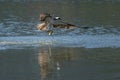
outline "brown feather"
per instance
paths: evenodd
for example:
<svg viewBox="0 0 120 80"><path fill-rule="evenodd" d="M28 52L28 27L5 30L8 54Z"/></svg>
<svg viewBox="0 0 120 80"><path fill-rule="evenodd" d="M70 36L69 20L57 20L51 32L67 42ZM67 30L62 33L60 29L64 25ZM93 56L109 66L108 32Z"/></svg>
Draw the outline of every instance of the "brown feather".
<svg viewBox="0 0 120 80"><path fill-rule="evenodd" d="M52 16L50 14L46 13L41 13L40 16L40 21L46 21L46 18L49 18L47 17L51 18Z"/></svg>
<svg viewBox="0 0 120 80"><path fill-rule="evenodd" d="M77 26L70 24L53 24L53 27L56 28L61 28L72 29L77 28Z"/></svg>
<svg viewBox="0 0 120 80"><path fill-rule="evenodd" d="M47 24L46 23L42 23L37 25L37 29L40 30L47 31L48 29Z"/></svg>

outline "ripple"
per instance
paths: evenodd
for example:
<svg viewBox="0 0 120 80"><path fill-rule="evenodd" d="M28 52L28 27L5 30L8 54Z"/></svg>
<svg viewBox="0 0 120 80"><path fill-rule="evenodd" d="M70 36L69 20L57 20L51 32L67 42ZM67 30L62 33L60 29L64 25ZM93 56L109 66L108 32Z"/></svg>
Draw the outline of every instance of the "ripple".
<svg viewBox="0 0 120 80"><path fill-rule="evenodd" d="M10 47L15 46L19 46L17 47L24 46L37 46L50 45L55 46L70 47L78 47L93 48L100 48L109 47L114 48L118 48L120 47L119 43L120 45L120 35L116 35L110 34L112 35L108 34L109 35L105 34L107 35L88 35L72 36L39 36L41 37L35 36L29 36L13 37L0 37L0 48L2 49L7 46L7 49L9 45Z"/></svg>
<svg viewBox="0 0 120 80"><path fill-rule="evenodd" d="M10 21L10 23L8 22L5 24L1 23L0 26L0 36L22 36L26 35L25 36L29 35L33 36L31 35L41 35L41 34L45 36L46 36L46 33L42 31L37 31L36 25L35 23L19 22ZM90 28L86 29L82 28L78 28L73 30L61 29L54 29L54 35L78 35L85 34L94 35L109 34L109 33L112 34L120 34L120 29L118 27L110 26L87 26Z"/></svg>

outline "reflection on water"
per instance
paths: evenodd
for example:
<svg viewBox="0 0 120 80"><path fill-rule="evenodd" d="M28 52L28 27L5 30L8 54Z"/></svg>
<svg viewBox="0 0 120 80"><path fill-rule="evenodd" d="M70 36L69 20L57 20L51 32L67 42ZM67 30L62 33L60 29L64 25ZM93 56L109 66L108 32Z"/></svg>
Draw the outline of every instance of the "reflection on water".
<svg viewBox="0 0 120 80"><path fill-rule="evenodd" d="M47 46L43 46L41 47L24 47L20 49L14 49L0 50L0 80L43 80L89 80L87 79L96 80L109 80L113 79L114 80L118 80L120 79L119 74L120 76L120 68L119 70L120 64L119 65L120 61L120 49L118 48L99 48L93 49L95 48L90 49L82 48L76 48L68 47L70 48L64 47L59 47Z"/></svg>
<svg viewBox="0 0 120 80"><path fill-rule="evenodd" d="M53 65L51 55L52 57L51 52L51 47L46 48L48 47L43 47L45 48L40 48L40 51L38 55L38 61L40 65L41 71L41 76L42 80L46 80L45 79L52 71Z"/></svg>
<svg viewBox="0 0 120 80"><path fill-rule="evenodd" d="M119 76L117 76L119 73L118 66L120 66L119 63L120 62L119 55L120 50L118 49L107 48L103 49L93 49L75 48L69 48L59 47L43 46L43 47L39 49L38 59L38 63L40 64L41 75L41 79L44 80L65 80L73 80L73 79L77 80L79 79L86 80L90 79L95 80L104 80L102 79L108 80L112 78L113 79L119 79ZM117 74L116 70L117 68L118 72ZM114 76L109 76L112 75ZM101 75L101 79L100 77Z"/></svg>
<svg viewBox="0 0 120 80"><path fill-rule="evenodd" d="M59 0L34 0L32 3L31 0L23 0L23 2L20 0L0 0L0 80L120 80L120 44L119 46L120 40L120 4L119 0L101 0L103 1L97 0ZM43 32L37 30L36 26L39 22L39 14L42 12L47 12L52 14L55 16L59 16L63 18L63 20L77 25L81 27L91 27L87 29L83 29L79 28L74 30L64 30L56 29L53 38L53 46L51 46L51 40L50 36L46 36L47 34Z"/></svg>
<svg viewBox="0 0 120 80"><path fill-rule="evenodd" d="M57 80L62 79L61 76L60 71L62 66L62 62L63 63L66 61L72 61L77 59L76 55L73 53L76 52L72 49L64 49L63 47L63 50L61 46L60 50L59 48L55 48L55 50L53 47L49 46L44 46L39 49L38 58L38 63L40 64L41 78L43 80L54 80L59 79ZM60 51L62 50L62 52Z"/></svg>

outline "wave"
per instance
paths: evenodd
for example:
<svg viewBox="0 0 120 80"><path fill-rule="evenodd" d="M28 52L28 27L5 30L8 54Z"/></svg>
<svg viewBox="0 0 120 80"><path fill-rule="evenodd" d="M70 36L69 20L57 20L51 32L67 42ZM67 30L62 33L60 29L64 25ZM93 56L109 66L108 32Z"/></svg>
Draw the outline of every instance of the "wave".
<svg viewBox="0 0 120 80"><path fill-rule="evenodd" d="M37 46L50 45L55 46L70 47L77 47L92 48L100 48L109 47L114 48L118 48L120 47L119 43L120 45L120 35L108 34L104 35L87 35L71 36L28 36L12 37L0 37L0 49L5 49L10 47L14 47L18 46L16 47L25 46Z"/></svg>

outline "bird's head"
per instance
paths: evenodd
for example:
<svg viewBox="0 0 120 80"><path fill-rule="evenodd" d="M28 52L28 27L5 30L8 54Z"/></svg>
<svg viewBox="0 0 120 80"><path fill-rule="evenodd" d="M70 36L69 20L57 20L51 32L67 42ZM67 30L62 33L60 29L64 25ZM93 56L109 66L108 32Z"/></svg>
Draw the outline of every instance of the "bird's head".
<svg viewBox="0 0 120 80"><path fill-rule="evenodd" d="M50 14L46 13L41 13L40 16L40 21L46 21L48 17L49 18L53 18L52 17Z"/></svg>

